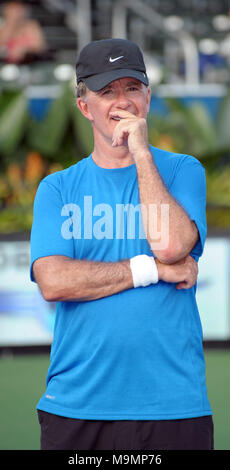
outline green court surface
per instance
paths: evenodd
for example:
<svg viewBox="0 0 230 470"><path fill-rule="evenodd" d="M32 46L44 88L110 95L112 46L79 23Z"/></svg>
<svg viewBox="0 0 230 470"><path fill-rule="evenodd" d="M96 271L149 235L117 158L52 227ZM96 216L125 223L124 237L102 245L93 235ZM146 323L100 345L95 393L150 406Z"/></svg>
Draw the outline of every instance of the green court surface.
<svg viewBox="0 0 230 470"><path fill-rule="evenodd" d="M36 408L36 404L45 389L45 380L50 358L46 355L25 355L21 356L0 357L0 404L1 410L0 417L0 450L23 450L39 449L40 430L37 419ZM230 350L223 350L205 349L208 392L213 411L215 435L215 450L230 450Z"/></svg>

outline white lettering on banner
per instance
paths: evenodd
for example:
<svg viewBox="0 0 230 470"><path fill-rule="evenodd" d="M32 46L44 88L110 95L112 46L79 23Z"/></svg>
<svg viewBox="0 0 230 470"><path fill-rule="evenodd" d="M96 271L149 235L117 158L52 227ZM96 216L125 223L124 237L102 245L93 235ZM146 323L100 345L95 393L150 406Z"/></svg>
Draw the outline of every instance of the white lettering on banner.
<svg viewBox="0 0 230 470"><path fill-rule="evenodd" d="M145 227L148 223L148 232L151 239L151 249L163 249L168 246L169 236L169 204L163 204L159 205L153 204L147 205L138 204L135 206L132 204L116 204L115 213L113 207L105 203L96 204L93 209L92 196L84 196L83 215L81 208L76 204L72 203L66 204L62 207L61 216L68 218L62 223L61 230L62 237L67 240L74 239L87 239L89 240L94 238L99 240L104 239L146 239L143 221L145 221ZM82 236L82 226L84 235ZM159 217L160 223L158 221Z"/></svg>

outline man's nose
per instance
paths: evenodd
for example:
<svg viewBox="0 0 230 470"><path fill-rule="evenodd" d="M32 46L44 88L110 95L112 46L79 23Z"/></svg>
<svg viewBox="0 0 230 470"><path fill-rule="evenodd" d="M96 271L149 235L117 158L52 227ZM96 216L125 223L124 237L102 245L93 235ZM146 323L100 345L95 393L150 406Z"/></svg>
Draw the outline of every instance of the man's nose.
<svg viewBox="0 0 230 470"><path fill-rule="evenodd" d="M117 98L117 101L116 105L118 108L125 109L130 105L130 102L128 98L124 92L120 92Z"/></svg>

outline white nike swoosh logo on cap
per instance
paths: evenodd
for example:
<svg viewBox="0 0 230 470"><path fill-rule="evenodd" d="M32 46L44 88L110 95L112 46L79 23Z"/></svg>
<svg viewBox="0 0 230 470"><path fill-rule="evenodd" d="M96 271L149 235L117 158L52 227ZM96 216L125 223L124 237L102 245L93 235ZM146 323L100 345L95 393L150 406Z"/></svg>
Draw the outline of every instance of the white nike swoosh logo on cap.
<svg viewBox="0 0 230 470"><path fill-rule="evenodd" d="M110 56L109 60L111 63L117 61L117 60L122 58L125 56L118 56L120 57L112 58Z"/></svg>

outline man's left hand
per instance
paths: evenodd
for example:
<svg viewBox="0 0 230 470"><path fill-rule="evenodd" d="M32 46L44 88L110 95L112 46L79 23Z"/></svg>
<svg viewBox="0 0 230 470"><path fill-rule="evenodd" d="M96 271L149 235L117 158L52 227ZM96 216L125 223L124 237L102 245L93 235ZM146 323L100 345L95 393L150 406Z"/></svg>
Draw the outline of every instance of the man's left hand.
<svg viewBox="0 0 230 470"><path fill-rule="evenodd" d="M115 117L120 119L117 124L114 131L112 143L113 147L123 146L127 146L129 150L135 161L138 159L143 152L149 152L148 132L147 127L146 119L135 115L127 111L123 110L119 110L110 113L111 116Z"/></svg>

